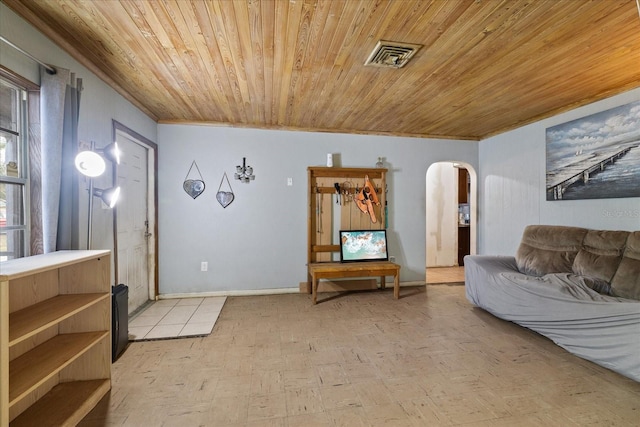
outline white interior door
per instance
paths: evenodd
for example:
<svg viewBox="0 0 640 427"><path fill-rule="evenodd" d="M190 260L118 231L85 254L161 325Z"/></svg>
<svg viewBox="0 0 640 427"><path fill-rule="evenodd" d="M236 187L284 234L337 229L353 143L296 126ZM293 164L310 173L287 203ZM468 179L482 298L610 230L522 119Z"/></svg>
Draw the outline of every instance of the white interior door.
<svg viewBox="0 0 640 427"><path fill-rule="evenodd" d="M116 132L116 140L122 153L120 164L117 169L117 181L121 189L121 195L117 207L117 266L118 282L123 283L129 287L129 314L151 299L155 299L155 288L151 275L154 270L150 264L154 263L154 258L150 255L153 230L149 213L149 157L148 148L140 144L128 135Z"/></svg>
<svg viewBox="0 0 640 427"><path fill-rule="evenodd" d="M457 265L458 245L458 214L458 171L451 162L439 162L431 165L426 172L426 267L447 267Z"/></svg>

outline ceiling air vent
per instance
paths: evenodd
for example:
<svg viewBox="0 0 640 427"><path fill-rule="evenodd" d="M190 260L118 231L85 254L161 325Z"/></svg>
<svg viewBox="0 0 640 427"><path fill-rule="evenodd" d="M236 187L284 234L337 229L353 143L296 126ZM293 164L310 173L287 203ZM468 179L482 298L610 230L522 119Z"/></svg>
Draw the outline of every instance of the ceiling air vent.
<svg viewBox="0 0 640 427"><path fill-rule="evenodd" d="M395 42L380 40L366 61L364 66L371 66L391 68L402 68L409 60L419 49L422 45Z"/></svg>

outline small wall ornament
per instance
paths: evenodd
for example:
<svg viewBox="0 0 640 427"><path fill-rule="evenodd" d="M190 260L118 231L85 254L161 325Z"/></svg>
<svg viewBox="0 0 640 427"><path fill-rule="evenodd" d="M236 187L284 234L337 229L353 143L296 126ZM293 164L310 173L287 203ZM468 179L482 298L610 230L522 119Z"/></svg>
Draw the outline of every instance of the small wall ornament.
<svg viewBox="0 0 640 427"><path fill-rule="evenodd" d="M236 166L236 172L234 175L235 179L239 180L243 183L249 183L250 181L255 179L255 175L253 173L253 167L246 165L246 159L247 158L243 157L243 162L242 166Z"/></svg>
<svg viewBox="0 0 640 427"><path fill-rule="evenodd" d="M217 200L223 208L225 208L234 201L234 194L227 176L226 171L223 175L216 197ZM227 185L230 191L222 191L222 187L225 180L227 181Z"/></svg>
<svg viewBox="0 0 640 427"><path fill-rule="evenodd" d="M183 183L183 188L186 193L194 199L195 199L204 192L205 188L205 183L202 178L202 176L196 163L194 159ZM194 166L195 166L199 177L199 179L190 179L189 177L191 173Z"/></svg>

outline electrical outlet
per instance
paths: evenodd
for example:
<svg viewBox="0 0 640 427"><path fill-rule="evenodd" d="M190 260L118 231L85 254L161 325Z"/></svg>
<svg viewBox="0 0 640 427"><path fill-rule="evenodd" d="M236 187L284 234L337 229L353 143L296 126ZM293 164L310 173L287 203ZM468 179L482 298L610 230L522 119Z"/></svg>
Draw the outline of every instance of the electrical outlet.
<svg viewBox="0 0 640 427"><path fill-rule="evenodd" d="M394 262L394 264L396 260L395 256L389 256L389 260L390 262Z"/></svg>
<svg viewBox="0 0 640 427"><path fill-rule="evenodd" d="M202 262L201 263L201 271L204 272L208 271L208 262L204 261Z"/></svg>
<svg viewBox="0 0 640 427"><path fill-rule="evenodd" d="M287 180L287 186L292 186L293 184L293 179L290 177L288 177Z"/></svg>

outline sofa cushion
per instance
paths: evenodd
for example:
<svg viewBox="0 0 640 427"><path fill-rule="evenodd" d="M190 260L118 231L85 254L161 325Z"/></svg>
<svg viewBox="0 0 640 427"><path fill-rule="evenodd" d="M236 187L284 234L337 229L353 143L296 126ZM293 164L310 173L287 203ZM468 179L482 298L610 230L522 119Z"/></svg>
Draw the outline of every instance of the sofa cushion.
<svg viewBox="0 0 640 427"><path fill-rule="evenodd" d="M611 281L611 289L613 295L625 298L640 300L640 231L636 231L629 234L626 244L626 247L621 261L616 272Z"/></svg>
<svg viewBox="0 0 640 427"><path fill-rule="evenodd" d="M572 266L575 258L581 248L583 240L588 230L584 228L563 226L537 225L530 225L525 228L521 242L516 254L516 263L520 272L527 275L540 276L551 273L572 273Z"/></svg>
<svg viewBox="0 0 640 427"><path fill-rule="evenodd" d="M625 231L589 230L585 235L582 246L575 259L572 268L575 274L589 277L601 280L610 283L621 261L627 239L630 233Z"/></svg>

